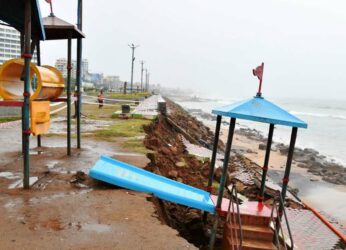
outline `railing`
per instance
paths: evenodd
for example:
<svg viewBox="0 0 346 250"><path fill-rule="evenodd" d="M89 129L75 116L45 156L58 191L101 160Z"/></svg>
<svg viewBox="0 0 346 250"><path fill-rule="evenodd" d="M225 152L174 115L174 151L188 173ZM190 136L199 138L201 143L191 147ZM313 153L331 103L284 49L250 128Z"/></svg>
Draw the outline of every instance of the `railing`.
<svg viewBox="0 0 346 250"><path fill-rule="evenodd" d="M232 244L232 249L240 250L242 249L243 237L242 227L240 213L239 207L239 203L236 186L233 183L231 190L227 186L227 190L230 196L230 198L227 215L226 219L226 223L229 223L231 227L230 226L231 239L234 244ZM236 209L237 211L235 213L235 203L236 205ZM238 228L239 230L239 238L238 235Z"/></svg>
<svg viewBox="0 0 346 250"><path fill-rule="evenodd" d="M287 250L291 250L294 248L294 244L292 235L289 224L281 194L278 194L274 199L272 207L271 216L271 222L274 228L274 238L276 246L278 250L284 249ZM286 227L288 234L290 242L289 241L289 246L286 245L288 245L285 238L285 233L282 226L282 215L284 215L284 219L286 224ZM276 218L274 218L274 213L276 216Z"/></svg>

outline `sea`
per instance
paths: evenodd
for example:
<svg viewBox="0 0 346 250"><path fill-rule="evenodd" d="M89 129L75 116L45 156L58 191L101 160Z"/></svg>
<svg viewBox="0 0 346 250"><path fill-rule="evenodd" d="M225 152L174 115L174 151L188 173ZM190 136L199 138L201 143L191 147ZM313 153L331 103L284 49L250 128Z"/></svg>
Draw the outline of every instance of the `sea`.
<svg viewBox="0 0 346 250"><path fill-rule="evenodd" d="M316 150L321 154L327 157L330 161L338 163L346 167L346 100L327 100L305 99L267 99L269 100L292 114L305 121L308 125L308 129L299 129L296 146L302 148L312 148ZM197 101L190 101L174 100L185 109L200 109L210 114L213 108L224 106L245 99L235 98L212 100L196 98ZM273 139L276 142L281 142L285 144L289 144L290 138L291 128L284 126L276 126ZM268 124L241 120L237 119L237 127L244 127L253 128L259 131L266 137L268 133L269 128Z"/></svg>

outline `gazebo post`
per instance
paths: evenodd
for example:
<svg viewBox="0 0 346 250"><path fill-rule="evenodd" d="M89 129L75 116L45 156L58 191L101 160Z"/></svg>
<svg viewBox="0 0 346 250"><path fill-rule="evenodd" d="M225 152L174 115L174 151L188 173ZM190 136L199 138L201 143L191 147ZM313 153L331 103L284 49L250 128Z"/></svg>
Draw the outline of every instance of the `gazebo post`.
<svg viewBox="0 0 346 250"><path fill-rule="evenodd" d="M72 70L71 61L71 51L72 35L70 31L68 36L68 40L67 61L67 155L70 156L71 154L71 68Z"/></svg>
<svg viewBox="0 0 346 250"><path fill-rule="evenodd" d="M30 160L29 149L30 145L29 142L30 136L29 113L30 85L30 64L32 55L31 52L31 27L32 23L31 16L32 12L31 7L31 0L25 0L25 11L24 34L25 32L24 41L24 52L22 55L24 58L24 90L23 97L24 95L23 108L22 125L23 141L23 152L24 170L24 174L23 185L26 190L30 187L29 179L30 175Z"/></svg>
<svg viewBox="0 0 346 250"><path fill-rule="evenodd" d="M77 109L76 113L77 119L77 148L80 149L81 147L81 131L80 127L81 123L81 89L82 81L81 76L82 56L82 40L81 38L77 38L77 71L76 69L77 75ZM82 31L82 0L78 0L77 17L77 25L78 29Z"/></svg>
<svg viewBox="0 0 346 250"><path fill-rule="evenodd" d="M212 186L214 174L216 158L218 146L220 130L222 118L222 116L218 115L217 114L217 119L215 131L213 149L210 166L208 182L207 189L207 191L211 193L212 191ZM205 222L207 218L207 212L204 212L203 217L203 221Z"/></svg>
<svg viewBox="0 0 346 250"><path fill-rule="evenodd" d="M269 129L268 137L267 141L265 157L263 168L261 184L260 191L258 197L258 198L261 203L264 199L264 193L265 187L266 177L268 170L269 161L271 148L272 141L274 128L274 124L270 124Z"/></svg>
<svg viewBox="0 0 346 250"><path fill-rule="evenodd" d="M209 246L210 249L213 249L215 242L216 235L218 224L218 220L219 216L218 212L221 208L223 196L224 189L227 177L228 167L233 138L235 127L236 122L236 118L231 118L231 120L228 133L228 137L226 145L224 160L223 165L222 173L219 186L217 203L215 208L216 212L215 213L215 217L210 239Z"/></svg>
<svg viewBox="0 0 346 250"><path fill-rule="evenodd" d="M37 46L36 44L37 48L37 65L40 66L41 66L41 60L40 45L40 41L38 38L37 42ZM41 147L41 135L37 135L37 147Z"/></svg>
<svg viewBox="0 0 346 250"><path fill-rule="evenodd" d="M295 145L297 134L297 127L293 127L292 129L290 143L289 148L286 165L284 177L282 181L283 181L282 190L281 192L282 200L285 201L285 198L288 184L289 180L290 173L291 167ZM282 210L281 206L280 208L280 212Z"/></svg>

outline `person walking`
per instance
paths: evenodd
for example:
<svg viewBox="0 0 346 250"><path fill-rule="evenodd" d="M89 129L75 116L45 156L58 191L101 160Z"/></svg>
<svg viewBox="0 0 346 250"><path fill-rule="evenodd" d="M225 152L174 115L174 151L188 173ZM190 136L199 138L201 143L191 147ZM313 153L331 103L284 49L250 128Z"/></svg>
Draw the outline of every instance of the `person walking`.
<svg viewBox="0 0 346 250"><path fill-rule="evenodd" d="M104 101L104 97L103 90L101 89L97 97L98 102L99 104L99 108L102 108L103 106Z"/></svg>

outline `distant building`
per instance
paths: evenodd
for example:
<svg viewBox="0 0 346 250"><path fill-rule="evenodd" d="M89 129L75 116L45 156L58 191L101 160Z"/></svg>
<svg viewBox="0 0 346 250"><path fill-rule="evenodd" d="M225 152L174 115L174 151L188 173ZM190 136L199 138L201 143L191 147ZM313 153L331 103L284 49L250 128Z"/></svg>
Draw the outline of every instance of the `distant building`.
<svg viewBox="0 0 346 250"><path fill-rule="evenodd" d="M103 81L103 74L101 73L89 73L87 78L87 82L88 81L92 82L97 85L101 85Z"/></svg>
<svg viewBox="0 0 346 250"><path fill-rule="evenodd" d="M15 29L11 27L5 25L4 26L2 22L0 22L0 64L1 64L5 61L15 58L21 58L21 54L20 33ZM36 54L34 54L33 61L36 62Z"/></svg>
<svg viewBox="0 0 346 250"><path fill-rule="evenodd" d="M64 78L68 77L67 76L67 59L65 58L58 58L55 63L55 67L61 72ZM88 61L87 59L83 59L82 62L82 80L84 80L88 78L88 73L89 75L88 68ZM71 65L72 66L71 75L72 78L76 78L77 68L77 64L76 60L72 60Z"/></svg>
<svg viewBox="0 0 346 250"><path fill-rule="evenodd" d="M119 76L106 76L105 78L104 76L103 82L103 86L108 89L117 90L121 87L122 83Z"/></svg>
<svg viewBox="0 0 346 250"><path fill-rule="evenodd" d="M88 59L83 59L82 62L82 79L86 79L88 76L89 72L89 68L88 65L89 67Z"/></svg>
<svg viewBox="0 0 346 250"><path fill-rule="evenodd" d="M67 59L65 58L59 58L61 59L57 59L55 63L55 67L61 72L64 78L68 77L67 76ZM71 76L72 78L76 78L76 65L75 61L72 61L72 65Z"/></svg>

